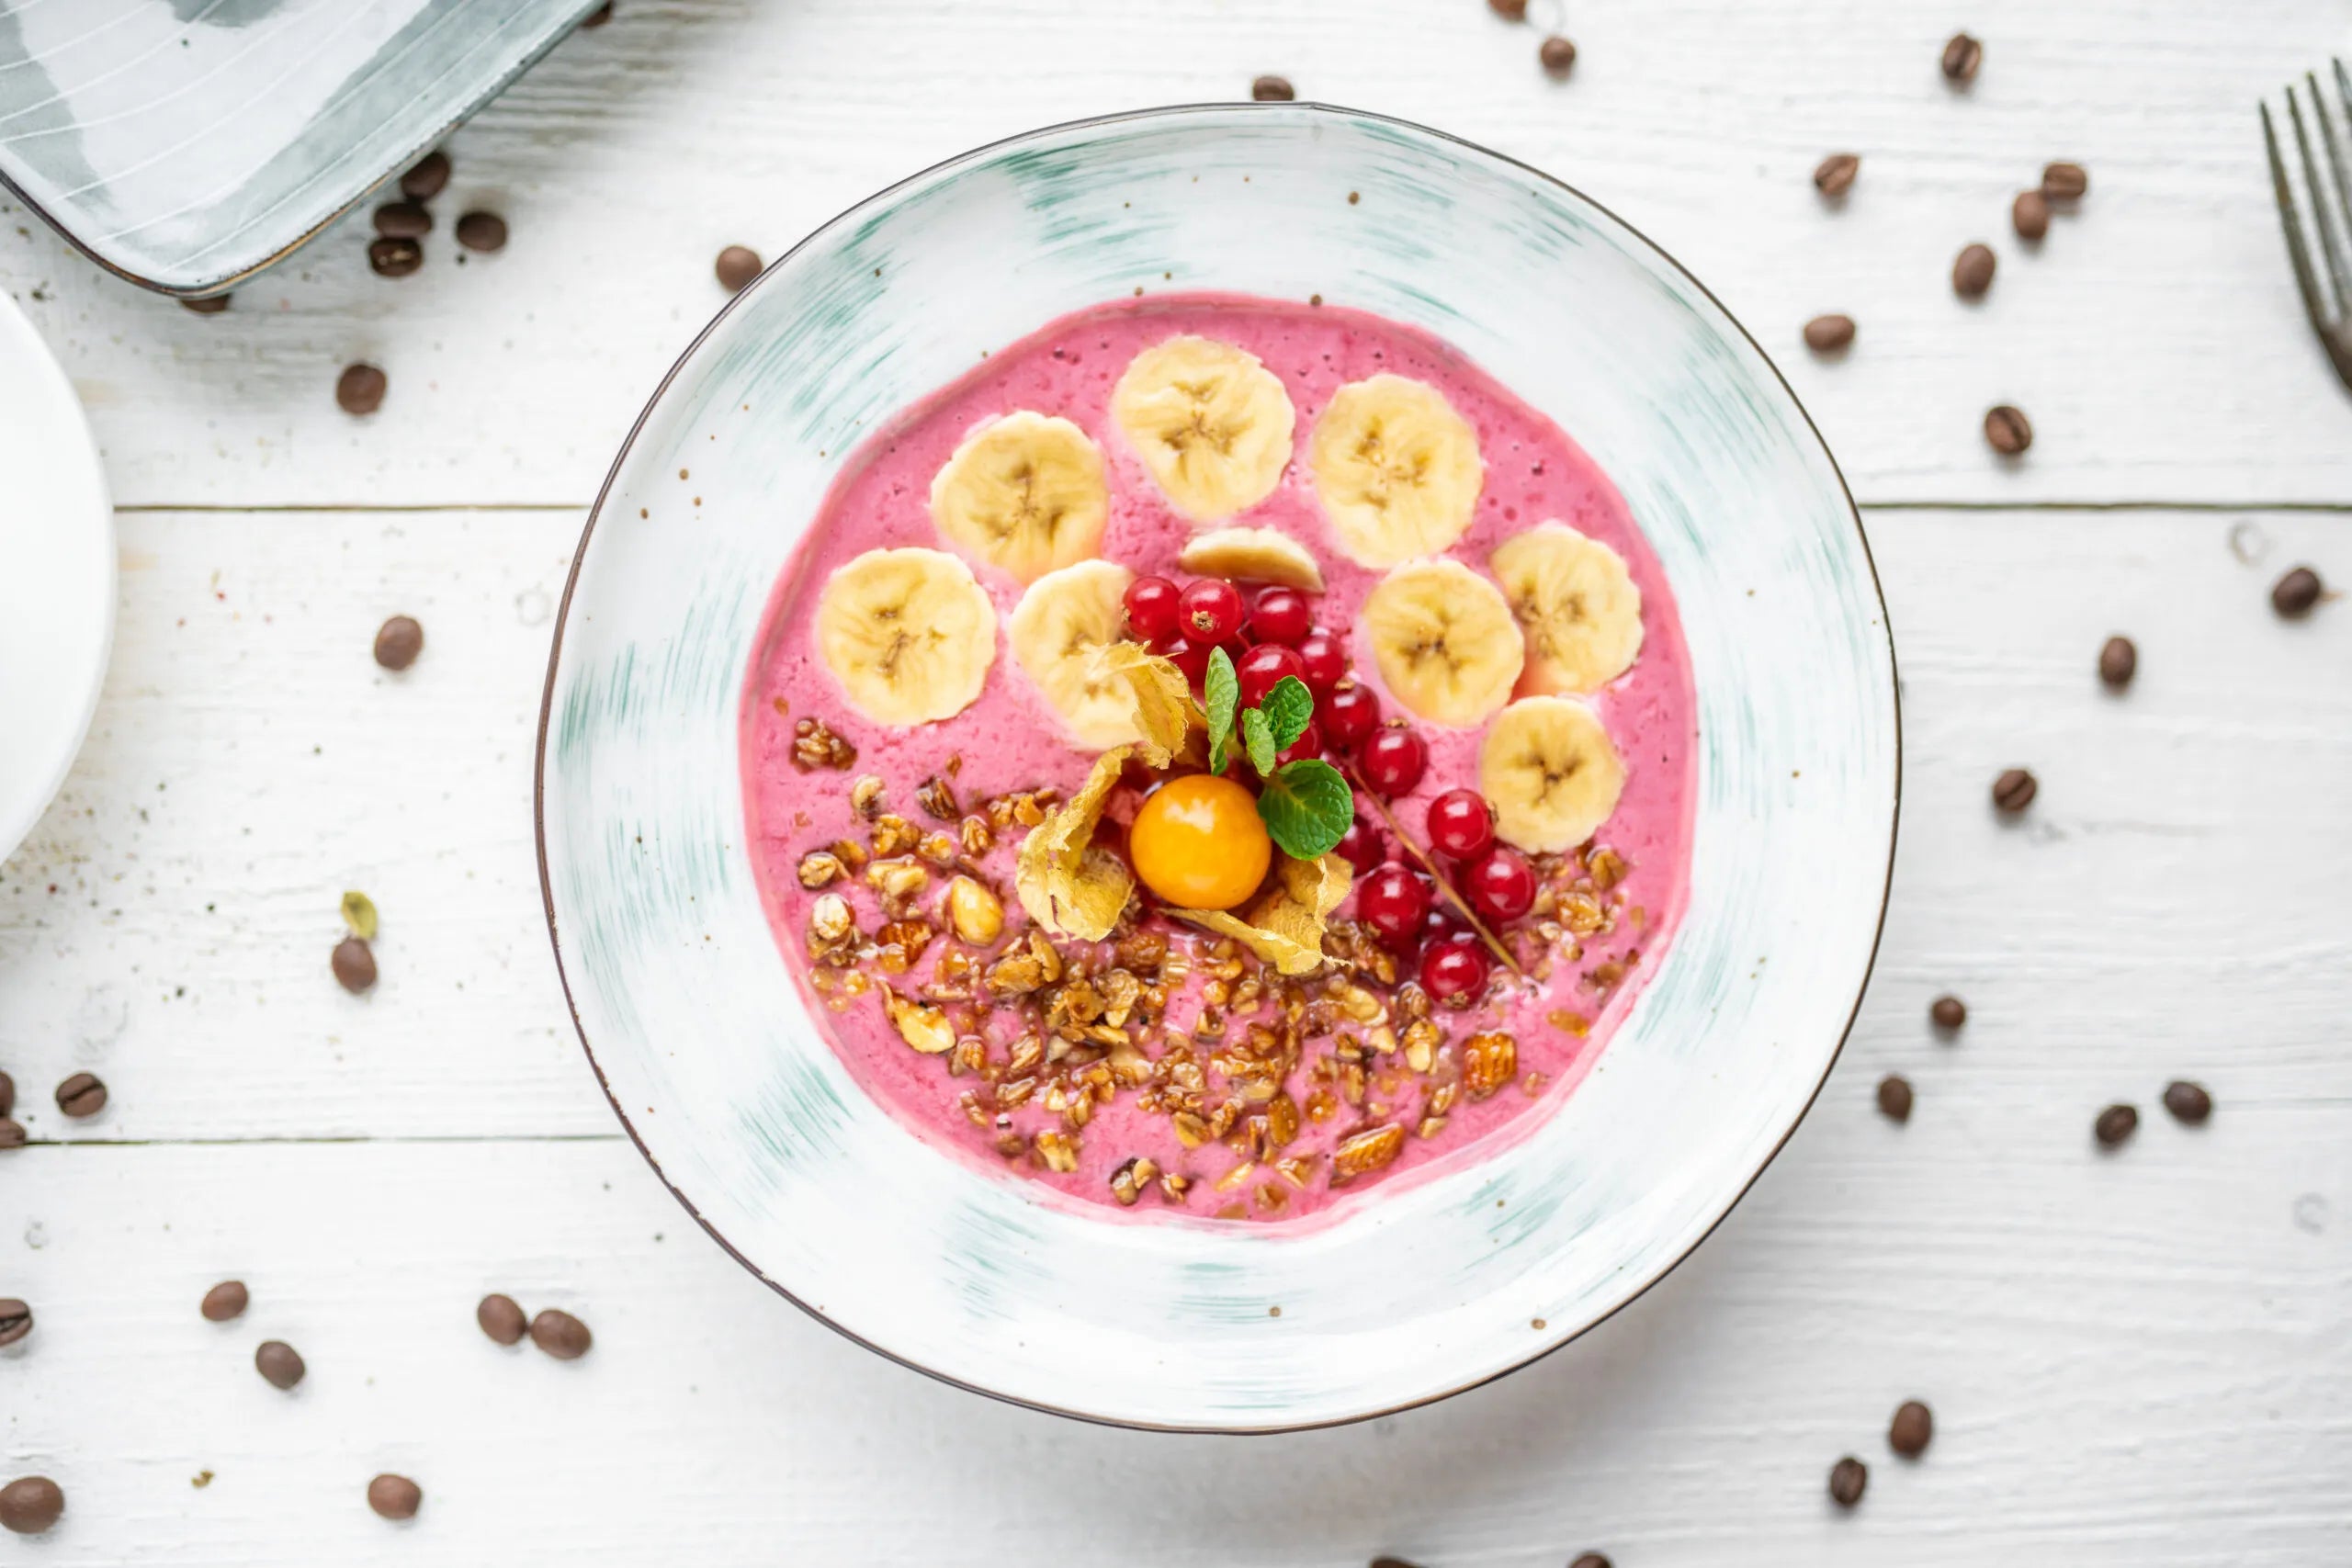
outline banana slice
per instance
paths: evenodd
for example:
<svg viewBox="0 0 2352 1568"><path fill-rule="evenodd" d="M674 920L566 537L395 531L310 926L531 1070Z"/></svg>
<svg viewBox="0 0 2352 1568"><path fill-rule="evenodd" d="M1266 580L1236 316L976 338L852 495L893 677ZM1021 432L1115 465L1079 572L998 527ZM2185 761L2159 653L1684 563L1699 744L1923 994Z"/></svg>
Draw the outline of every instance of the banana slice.
<svg viewBox="0 0 2352 1568"><path fill-rule="evenodd" d="M1278 584L1321 593L1325 586L1318 562L1304 546L1273 527L1228 527L1200 534L1186 543L1180 553L1178 565L1189 573L1239 581Z"/></svg>
<svg viewBox="0 0 2352 1568"><path fill-rule="evenodd" d="M886 725L915 725L943 719L960 712L979 695L995 655L995 610L964 561L944 551L908 547L866 551L834 571L821 589L814 622L814 636L820 656L854 705L865 717Z"/></svg>
<svg viewBox="0 0 2352 1568"><path fill-rule="evenodd" d="M969 434L934 477L929 502L935 525L947 541L1027 584L1050 570L1094 557L1107 523L1109 497L1102 453L1082 430L1067 420L1022 410L986 423Z"/></svg>
<svg viewBox="0 0 2352 1568"><path fill-rule="evenodd" d="M1641 595L1622 556L1556 519L1511 538L1493 551L1489 563L1524 634L1528 653L1526 678L1530 691L1541 694L1596 692L1631 666L1642 648Z"/></svg>
<svg viewBox="0 0 2352 1568"><path fill-rule="evenodd" d="M1029 586L1009 620L1009 639L1015 659L1080 746L1095 751L1140 740L1135 685L1107 657L1107 649L1125 640L1124 593L1133 576L1127 569L1107 560L1090 560L1047 573Z"/></svg>
<svg viewBox="0 0 2352 1568"><path fill-rule="evenodd" d="M1608 820L1617 805L1626 777L1623 763L1598 716L1583 703L1568 697L1546 695L1525 698L1507 707L1487 735L1480 750L1480 789L1495 810L1498 836L1531 852L1561 852L1582 843Z"/></svg>
<svg viewBox="0 0 2352 1568"><path fill-rule="evenodd" d="M1457 561L1442 559L1410 563L1389 573L1367 598L1362 618L1381 677L1399 703L1415 715L1440 724L1466 728L1482 722L1508 701L1523 668L1524 650L1521 634L1501 592L1490 582Z"/></svg>
<svg viewBox="0 0 2352 1568"><path fill-rule="evenodd" d="M1361 564L1380 569L1447 549L1468 528L1484 479L1476 433L1436 389L1421 382L1385 373L1341 387L1318 420L1311 440L1310 464L1317 492L1347 553Z"/></svg>
<svg viewBox="0 0 2352 1568"><path fill-rule="evenodd" d="M1274 490L1292 454L1295 412L1281 381L1257 357L1233 345L1193 335L1180 335L1146 349L1133 359L1114 390L1110 410L1165 495L1178 511L1194 522L1218 522L1257 504Z"/></svg>

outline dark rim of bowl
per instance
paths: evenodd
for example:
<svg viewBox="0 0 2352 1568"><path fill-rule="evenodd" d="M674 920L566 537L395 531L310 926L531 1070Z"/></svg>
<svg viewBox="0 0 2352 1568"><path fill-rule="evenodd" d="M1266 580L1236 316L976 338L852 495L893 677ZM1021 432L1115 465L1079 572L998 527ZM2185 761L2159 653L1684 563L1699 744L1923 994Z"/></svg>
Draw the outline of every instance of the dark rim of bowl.
<svg viewBox="0 0 2352 1568"><path fill-rule="evenodd" d="M664 374L620 447L585 521L556 616L537 739L533 790L534 830L546 919L567 1007L598 1084L639 1154L684 1210L720 1247L762 1282L817 1321L869 1351L948 1385L1013 1405L1106 1427L1202 1435L1266 1436L1348 1426L1428 1405L1500 1380L1543 1359L1634 1303L1696 1251L1744 1200L1816 1103L1851 1033L1875 966L1889 904L1901 806L1903 753L1899 671L1883 587L1860 511L1833 452L1772 357L1720 299L1661 245L1582 190L1538 168L1455 135L1397 118L1329 104L1229 102L1178 105L1092 117L1037 128L969 149L885 186L810 231L722 306ZM1313 118L1323 116L1395 127L1466 150L1555 187L1599 213L1645 246L1708 299L1764 362L1831 467L1865 561L1886 634L1895 767L1885 866L1871 946L1845 1025L1804 1106L1723 1209L1689 1245L1607 1311L1498 1371L1396 1404L1312 1421L1261 1426L1156 1423L1075 1410L993 1390L923 1365L862 1337L773 1279L734 1245L669 1177L614 1093L577 1011L563 958L549 873L545 818L547 743L565 628L582 566L598 519L632 448L677 378L735 308L802 249L851 218L950 169L1014 145L1074 130L1193 115L1238 113Z"/></svg>

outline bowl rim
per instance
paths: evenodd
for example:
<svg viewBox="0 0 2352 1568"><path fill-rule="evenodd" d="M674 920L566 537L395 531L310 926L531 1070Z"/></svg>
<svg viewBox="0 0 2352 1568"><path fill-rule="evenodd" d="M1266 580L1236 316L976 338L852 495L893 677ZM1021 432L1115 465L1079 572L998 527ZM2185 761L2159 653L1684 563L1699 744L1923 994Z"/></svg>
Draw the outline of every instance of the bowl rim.
<svg viewBox="0 0 2352 1568"><path fill-rule="evenodd" d="M545 918L566 1007L598 1085L640 1156L693 1220L724 1252L783 1299L854 1344L934 1381L1013 1406L1107 1427L1199 1435L1272 1436L1350 1426L1426 1406L1501 1380L1555 1353L1639 1301L1700 1248L1738 1207L1810 1114L1851 1036L1883 945L1900 827L1903 778L1903 738L1900 669L1883 587L1858 504L1832 449L1776 361L1723 301L1661 244L1583 189L1536 166L1464 137L1399 117L1308 99L1295 102L1194 102L1114 112L1052 123L989 141L925 166L869 194L804 234L718 310L665 371L625 437L587 513L555 615L535 746L533 822ZM1613 1307L1502 1368L1414 1398L1351 1415L1303 1422L1250 1426L1142 1421L1077 1410L988 1388L933 1368L875 1343L797 1295L748 1258L669 1176L615 1094L579 1013L559 933L548 853L546 814L548 746L564 637L579 577L598 521L639 437L684 370L737 308L771 275L817 240L944 172L1014 146L1077 130L1201 115L1238 113L1332 118L1402 130L1461 148L1549 185L1589 207L1652 253L1714 307L1762 361L1831 468L1885 628L1894 763L1883 876L1871 943L1847 1018L1804 1105L1718 1213L1679 1253L1656 1269Z"/></svg>

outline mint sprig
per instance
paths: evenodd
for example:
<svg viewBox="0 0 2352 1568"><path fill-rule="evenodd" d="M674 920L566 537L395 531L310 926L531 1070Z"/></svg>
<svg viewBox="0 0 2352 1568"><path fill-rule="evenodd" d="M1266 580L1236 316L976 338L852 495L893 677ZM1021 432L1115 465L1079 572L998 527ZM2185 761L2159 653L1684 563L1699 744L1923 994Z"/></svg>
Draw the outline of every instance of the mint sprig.
<svg viewBox="0 0 2352 1568"><path fill-rule="evenodd" d="M1260 705L1271 728L1276 752L1286 750L1303 735L1310 721L1314 706L1314 698L1308 687L1295 677L1284 676L1266 694Z"/></svg>
<svg viewBox="0 0 2352 1568"><path fill-rule="evenodd" d="M1209 769L1214 774L1225 772L1226 750L1233 732L1238 703L1238 680L1231 659L1222 648L1212 649L1205 671L1204 714L1209 744Z"/></svg>
<svg viewBox="0 0 2352 1568"><path fill-rule="evenodd" d="M1251 764L1262 778L1269 778L1276 772L1278 747L1271 721L1262 707L1252 707L1240 714L1240 728L1246 751Z"/></svg>
<svg viewBox="0 0 2352 1568"><path fill-rule="evenodd" d="M1336 768L1318 759L1305 759L1284 764L1267 777L1258 801L1258 810L1273 841L1295 859L1311 862L1334 850L1355 819L1351 791L1345 778Z"/></svg>

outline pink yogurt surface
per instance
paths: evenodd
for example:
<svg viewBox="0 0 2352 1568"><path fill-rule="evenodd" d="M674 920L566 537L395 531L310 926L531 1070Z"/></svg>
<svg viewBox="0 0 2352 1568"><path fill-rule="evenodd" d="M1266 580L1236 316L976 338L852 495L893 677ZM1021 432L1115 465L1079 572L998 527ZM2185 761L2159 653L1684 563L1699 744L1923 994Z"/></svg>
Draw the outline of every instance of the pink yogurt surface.
<svg viewBox="0 0 2352 1568"><path fill-rule="evenodd" d="M817 595L830 573L867 549L908 546L947 548L927 512L930 481L972 426L1022 408L1069 418L1105 452L1113 499L1102 554L1136 570L1187 581L1174 558L1195 527L1170 510L1107 410L1114 385L1135 354L1174 334L1195 333L1247 348L1280 376L1296 410L1294 458L1273 495L1230 525L1281 527L1316 553L1327 580L1317 623L1348 634L1356 670L1395 716L1355 616L1381 574L1349 562L1322 515L1304 459L1314 422L1340 386L1385 370L1437 387L1476 431L1487 470L1473 525L1448 554L1479 570L1500 541L1543 521L1559 518L1623 555L1644 596L1645 646L1631 671L1592 699L1625 762L1628 781L1615 814L1595 837L1630 864L1614 931L1586 939L1580 962L1560 964L1548 981L1498 985L1467 1012L1437 1011L1450 1042L1498 1027L1516 1036L1521 1080L1484 1101L1461 1100L1437 1139L1410 1138L1395 1164L1334 1191L1319 1175L1272 1217L1290 1224L1401 1179L1487 1156L1559 1105L1595 1060L1670 939L1684 903L1694 783L1695 703L1685 644L1662 571L1612 484L1564 432L1436 337L1363 311L1227 295L1177 294L1082 310L1002 350L877 432L851 456L771 597L741 707L741 757L751 845L778 944L808 990L804 932L814 898L795 874L801 855L840 838L866 838L848 799L851 780L870 772L888 782L888 807L927 832L943 829L916 808L916 787L959 755L962 801L1051 785L1073 793L1091 767L1001 642L980 698L956 717L915 729L884 729L854 710L815 649L810 626ZM1209 1216L1235 1198L1212 1185L1238 1158L1217 1144L1185 1151L1162 1116L1139 1111L1125 1089L1084 1128L1079 1169L1057 1175L1000 1157L957 1101L976 1083L901 1042L876 996L819 999L810 1005L856 1079L916 1134L993 1171L1014 1173L1122 1217ZM1429 798L1451 786L1475 785L1481 732L1414 721L1431 755L1423 783L1391 807L1418 838ZM1201 1179L1182 1209L1149 1196L1131 1210L1114 1205L1108 1176L1136 1154ZM854 768L801 773L790 761L795 719L816 716L858 749ZM1003 893L1009 932L1027 925L1012 888L1017 828L980 864ZM1309 1124L1285 1154L1321 1155L1370 1118L1346 1108L1331 1122ZM1639 963L1606 995L1585 982L1592 966L1638 948ZM975 560L974 572L1006 617L1023 585ZM839 885L869 933L881 918L865 890ZM893 983L910 991L931 973L942 942ZM1170 998L1166 1023L1188 1028L1199 1004ZM1545 1021L1561 1010L1591 1021L1581 1037ZM1403 1095L1391 1120L1416 1121L1419 1089ZM1019 1120L1023 1131L1059 1123L1032 1104ZM1130 818L1137 800L1123 789L1109 816ZM1153 917L1172 937L1192 932Z"/></svg>

